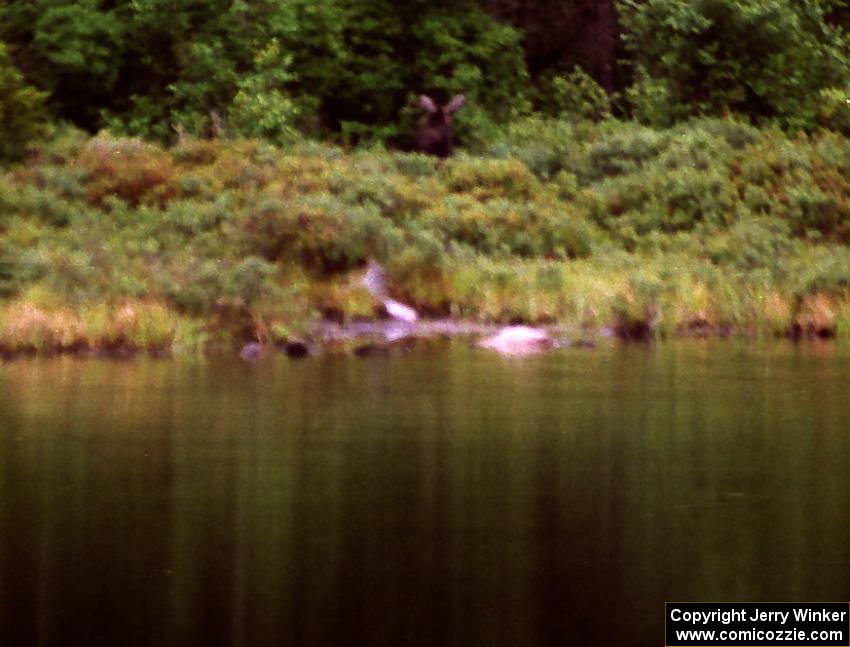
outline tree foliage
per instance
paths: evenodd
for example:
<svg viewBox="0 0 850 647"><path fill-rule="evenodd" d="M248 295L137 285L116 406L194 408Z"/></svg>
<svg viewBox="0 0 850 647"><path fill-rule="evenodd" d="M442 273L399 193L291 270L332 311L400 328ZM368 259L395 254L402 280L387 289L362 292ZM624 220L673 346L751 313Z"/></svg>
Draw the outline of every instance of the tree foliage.
<svg viewBox="0 0 850 647"><path fill-rule="evenodd" d="M0 7L0 35L13 44L15 60L34 85L51 93L56 116L93 130L106 125L120 132L166 137L174 127L201 135L214 127L214 114L244 133L249 115L270 107L276 115L263 117L277 124L254 124L253 133L280 133L295 125L296 114L302 127L312 124L330 132L347 132L355 137L398 134L398 116L411 94L422 92L453 93L461 90L488 112L502 116L521 103L527 82L519 32L494 20L472 0L454 2L331 0L118 0L84 0L78 3L56 3L51 0L10 0Z"/></svg>
<svg viewBox="0 0 850 647"><path fill-rule="evenodd" d="M4 44L0 41L0 158L17 157L29 141L46 133L46 117L45 94L25 84L21 73L12 63Z"/></svg>
<svg viewBox="0 0 850 647"><path fill-rule="evenodd" d="M620 4L621 18L626 30L626 42L636 74L629 95L636 115L646 122L664 125L691 114L741 113L758 120L775 120L787 127L810 127L816 124L819 92L826 88L846 85L849 81L847 48L843 33L825 20L823 7L816 3L791 0L697 0L691 3L672 0L623 0Z"/></svg>
<svg viewBox="0 0 850 647"><path fill-rule="evenodd" d="M105 127L117 133L167 139L176 132L199 135L226 133L265 137L280 144L303 132L346 142L377 141L403 144L419 114L412 99L422 92L441 100L462 91L469 100L456 125L461 141L479 146L503 123L531 110L568 119L601 119L612 113L666 126L691 116L736 113L791 129L825 127L850 133L850 108L842 96L850 94L850 57L845 29L850 27L850 0L453 0L82 0L73 3L50 0L6 0L0 4L0 36L23 83L48 94L52 116L92 131Z"/></svg>

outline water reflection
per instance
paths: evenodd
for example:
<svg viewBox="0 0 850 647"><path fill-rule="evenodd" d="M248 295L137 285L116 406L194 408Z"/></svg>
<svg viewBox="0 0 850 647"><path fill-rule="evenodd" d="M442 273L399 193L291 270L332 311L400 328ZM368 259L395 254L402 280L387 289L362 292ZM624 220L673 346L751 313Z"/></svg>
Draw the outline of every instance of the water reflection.
<svg viewBox="0 0 850 647"><path fill-rule="evenodd" d="M408 645L661 644L663 600L850 600L850 514L846 387L850 358L836 346L698 344L560 352L515 362L466 348L370 360L319 357L300 363L272 360L251 367L228 363L29 361L0 365L0 645L160 645L403 644Z"/></svg>

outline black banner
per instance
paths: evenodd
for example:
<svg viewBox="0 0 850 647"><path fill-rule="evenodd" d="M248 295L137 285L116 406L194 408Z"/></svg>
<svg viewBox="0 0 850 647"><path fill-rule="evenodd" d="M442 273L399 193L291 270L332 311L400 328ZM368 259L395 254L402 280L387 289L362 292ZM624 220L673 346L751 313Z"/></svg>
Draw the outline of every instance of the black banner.
<svg viewBox="0 0 850 647"><path fill-rule="evenodd" d="M850 646L850 605L846 603L666 603L666 647L747 646L771 647L776 646L815 646L819 647Z"/></svg>

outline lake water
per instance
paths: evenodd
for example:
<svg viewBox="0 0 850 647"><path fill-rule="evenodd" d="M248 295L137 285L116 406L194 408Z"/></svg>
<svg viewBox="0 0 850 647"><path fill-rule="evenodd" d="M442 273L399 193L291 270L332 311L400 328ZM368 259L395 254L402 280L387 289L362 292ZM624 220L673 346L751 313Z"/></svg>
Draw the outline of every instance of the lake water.
<svg viewBox="0 0 850 647"><path fill-rule="evenodd" d="M236 645L663 645L663 601L847 601L850 594L850 350L832 343L770 344L726 341L561 350L524 359L508 359L461 344L382 358L317 357L298 362L272 356L253 366L224 360L118 362L65 359L14 361L0 365L0 645Z"/></svg>

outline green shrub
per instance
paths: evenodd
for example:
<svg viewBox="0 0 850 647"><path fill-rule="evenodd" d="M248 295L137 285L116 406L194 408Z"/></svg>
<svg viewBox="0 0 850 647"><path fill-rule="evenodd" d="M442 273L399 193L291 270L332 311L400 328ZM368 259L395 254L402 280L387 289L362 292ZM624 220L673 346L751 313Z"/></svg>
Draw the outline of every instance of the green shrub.
<svg viewBox="0 0 850 647"><path fill-rule="evenodd" d="M421 222L427 227L441 232L447 243L461 243L481 254L503 257L516 256L522 257L571 258L583 257L589 254L596 236L595 228L580 214L564 205L549 204L538 201L522 204L499 198L482 202L467 198L451 198L438 205L429 213L423 215Z"/></svg>
<svg viewBox="0 0 850 647"><path fill-rule="evenodd" d="M791 288L795 296L800 297L822 292L845 296L850 288L850 249L844 248L832 248L824 246L814 246L790 261L789 273L791 277Z"/></svg>
<svg viewBox="0 0 850 647"><path fill-rule="evenodd" d="M255 302L263 296L273 291L273 278L277 273L277 267L263 259L256 256L249 256L235 263L231 271L227 273L223 281L225 289L224 295L234 299L240 299L247 304Z"/></svg>
<svg viewBox="0 0 850 647"><path fill-rule="evenodd" d="M93 204L100 204L108 197L116 197L136 206L142 202L160 201L160 197L155 193L158 188L166 185L174 173L172 159L161 149L134 139L115 139L108 135L101 135L91 140L75 161L75 164L86 172L86 185L89 201Z"/></svg>
<svg viewBox="0 0 850 647"><path fill-rule="evenodd" d="M90 135L81 130L61 123L54 130L50 138L40 142L33 147L33 158L46 165L55 165L63 169L63 172L74 172L69 166L70 160L75 159L90 140Z"/></svg>
<svg viewBox="0 0 850 647"><path fill-rule="evenodd" d="M27 286L33 283L49 272L49 268L39 254L30 249L23 249L0 239L0 297L8 297L18 294Z"/></svg>
<svg viewBox="0 0 850 647"><path fill-rule="evenodd" d="M706 242L707 256L719 267L730 267L743 271L766 268L775 276L780 273L787 259L796 250L791 235L791 230L786 222L778 219L750 217L739 221L726 231L717 234Z"/></svg>
<svg viewBox="0 0 850 647"><path fill-rule="evenodd" d="M353 165L334 166L325 176L328 188L341 202L351 205L368 205L376 207L382 215L396 222L403 222L424 209L446 192L446 188L433 177L414 180L395 174L391 164L378 166L363 163L363 159L357 159Z"/></svg>
<svg viewBox="0 0 850 647"><path fill-rule="evenodd" d="M182 311L194 315L208 314L225 294L224 279L224 269L220 260L194 257L191 253L181 254L171 260L167 271L156 272L153 284L157 292Z"/></svg>
<svg viewBox="0 0 850 647"><path fill-rule="evenodd" d="M579 169L579 177L585 182L634 172L643 164L655 158L670 142L664 133L635 124L617 124L613 131L603 135L600 141L593 143L587 152L585 161Z"/></svg>
<svg viewBox="0 0 850 647"><path fill-rule="evenodd" d="M0 158L13 158L20 157L27 144L47 134L48 130L46 123L46 93L38 91L25 83L22 75L14 65L10 58L4 43L0 42Z"/></svg>
<svg viewBox="0 0 850 647"><path fill-rule="evenodd" d="M529 199L539 192L540 188L536 178L523 163L515 160L476 160L466 157L459 157L449 161L446 167L448 187L453 191L472 194L482 199L497 197L505 197L513 199Z"/></svg>
<svg viewBox="0 0 850 647"><path fill-rule="evenodd" d="M539 178L546 179L553 177L561 170L575 171L582 156L581 148L576 141L576 126L567 120L546 119L536 116L515 121L484 145L483 149L487 157L502 159L513 159L521 161Z"/></svg>
<svg viewBox="0 0 850 647"><path fill-rule="evenodd" d="M395 238L392 225L380 216L376 208L365 206L354 206L343 203L328 194L316 194L280 201L271 200L259 205L244 221L244 243L248 249L271 261L299 262L309 269L323 273L333 273L349 270L374 256L387 256L386 248Z"/></svg>
<svg viewBox="0 0 850 647"><path fill-rule="evenodd" d="M721 139L733 149L737 151L760 140L762 136L762 132L748 122L729 117L719 118L704 117L690 120L675 127L672 133L674 137L686 137L692 133L697 137L701 139L706 136Z"/></svg>
<svg viewBox="0 0 850 647"><path fill-rule="evenodd" d="M666 174L660 185L660 198L663 202L665 214L661 224L663 231L676 231L693 229L699 222L721 227L735 220L734 208L736 199L733 188L723 172L714 168L710 170L695 168L691 166L680 166Z"/></svg>
<svg viewBox="0 0 850 647"><path fill-rule="evenodd" d="M793 232L798 235L813 235L818 239L827 236L834 236L843 241L850 241L850 203L843 196L825 192L816 186L791 186L786 192L787 200L787 213Z"/></svg>
<svg viewBox="0 0 850 647"><path fill-rule="evenodd" d="M669 127L674 124L687 118L692 111L691 106L679 98L674 92L671 81L666 78L658 78L651 75L644 65L638 64L634 76L636 80L626 89L625 93L632 116L641 123L657 128Z"/></svg>
<svg viewBox="0 0 850 647"><path fill-rule="evenodd" d="M536 106L538 110L553 117L565 119L600 121L611 117L611 100L603 88L586 72L577 65L568 76L547 76L537 81L537 89Z"/></svg>
<svg viewBox="0 0 850 647"><path fill-rule="evenodd" d="M817 123L824 127L850 136L850 91L846 88L829 87L820 90L818 97L817 110Z"/></svg>
<svg viewBox="0 0 850 647"><path fill-rule="evenodd" d="M31 184L23 184L13 188L0 197L0 212L15 214L38 219L45 224L56 227L63 227L69 222L77 208L73 203L69 203L68 198Z"/></svg>
<svg viewBox="0 0 850 647"><path fill-rule="evenodd" d="M291 70L292 56L283 56L279 42L273 38L270 43L256 55L254 63L254 70L237 82L237 90L229 112L229 124L235 134L247 137L260 137L279 145L287 144L295 138L295 125L300 113L299 108L287 91L286 87L296 79Z"/></svg>

